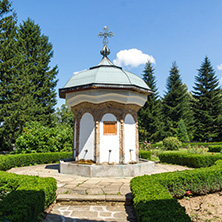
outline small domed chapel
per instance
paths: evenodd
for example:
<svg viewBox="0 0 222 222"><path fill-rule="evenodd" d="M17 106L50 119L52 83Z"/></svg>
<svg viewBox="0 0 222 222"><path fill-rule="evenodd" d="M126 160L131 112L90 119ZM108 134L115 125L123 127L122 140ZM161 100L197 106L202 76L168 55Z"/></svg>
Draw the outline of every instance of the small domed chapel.
<svg viewBox="0 0 222 222"><path fill-rule="evenodd" d="M77 161L82 159L87 160L91 160L98 164L125 164L139 161L139 151L138 128L137 113L147 100L147 96L151 94L152 92L145 82L141 78L134 74L124 70L120 67L113 64L108 57L110 51L107 45L108 41L107 37L111 37L113 33L108 31L108 28L105 26L102 33L97 34L103 38L104 46L100 52L103 57L99 64L88 69L74 74L63 88L59 89L59 94L60 98L64 98L69 108L74 114L74 133L73 158Z"/></svg>

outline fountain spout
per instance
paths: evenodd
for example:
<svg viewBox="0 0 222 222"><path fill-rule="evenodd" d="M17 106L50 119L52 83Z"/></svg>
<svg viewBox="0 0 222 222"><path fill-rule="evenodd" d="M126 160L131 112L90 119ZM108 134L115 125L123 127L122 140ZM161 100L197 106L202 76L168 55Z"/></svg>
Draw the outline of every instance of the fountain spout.
<svg viewBox="0 0 222 222"><path fill-rule="evenodd" d="M130 153L134 150L130 149L129 148L130 156L130 161L132 161L132 153Z"/></svg>
<svg viewBox="0 0 222 222"><path fill-rule="evenodd" d="M109 150L108 161L109 164L110 162L110 157L112 150Z"/></svg>
<svg viewBox="0 0 222 222"><path fill-rule="evenodd" d="M88 151L88 150L86 149L84 152L86 153L84 154L83 158L84 160L86 155Z"/></svg>

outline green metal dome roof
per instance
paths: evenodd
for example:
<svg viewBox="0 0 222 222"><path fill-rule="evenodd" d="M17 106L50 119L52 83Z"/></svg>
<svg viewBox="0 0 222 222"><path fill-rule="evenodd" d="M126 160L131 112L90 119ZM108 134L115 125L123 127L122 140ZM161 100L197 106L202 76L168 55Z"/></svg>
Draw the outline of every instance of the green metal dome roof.
<svg viewBox="0 0 222 222"><path fill-rule="evenodd" d="M65 98L65 94L68 93L83 90L99 88L120 89L124 89L128 90L139 91L148 95L152 93L152 91L142 79L136 75L130 72L124 70L120 67L116 66L109 60L105 54L103 58L100 63L96 66L92 67L89 70L85 70L77 73L72 76L63 88L59 90L59 94L61 98ZM101 54L103 54L103 49L105 53L109 49L105 47L101 50Z"/></svg>

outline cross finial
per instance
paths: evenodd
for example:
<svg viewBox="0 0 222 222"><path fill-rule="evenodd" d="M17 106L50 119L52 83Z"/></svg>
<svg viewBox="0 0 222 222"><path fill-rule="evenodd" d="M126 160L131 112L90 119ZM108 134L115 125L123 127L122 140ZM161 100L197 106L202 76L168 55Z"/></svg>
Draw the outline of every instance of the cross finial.
<svg viewBox="0 0 222 222"><path fill-rule="evenodd" d="M103 44L106 45L107 45L108 41L108 37L111 37L115 34L111 32L108 32L109 30L107 26L104 26L103 31L104 32L100 32L98 35L101 39L103 36Z"/></svg>

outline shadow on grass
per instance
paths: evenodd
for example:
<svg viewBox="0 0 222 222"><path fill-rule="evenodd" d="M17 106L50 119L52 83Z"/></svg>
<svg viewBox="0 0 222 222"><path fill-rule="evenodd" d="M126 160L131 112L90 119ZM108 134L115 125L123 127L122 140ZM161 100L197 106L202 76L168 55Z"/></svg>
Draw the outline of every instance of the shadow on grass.
<svg viewBox="0 0 222 222"><path fill-rule="evenodd" d="M180 205L176 199L165 199L163 200L155 200L144 202L140 202L136 205L136 209L137 217L138 221L143 221L168 222L191 222L191 220L189 216L185 213L185 208Z"/></svg>

